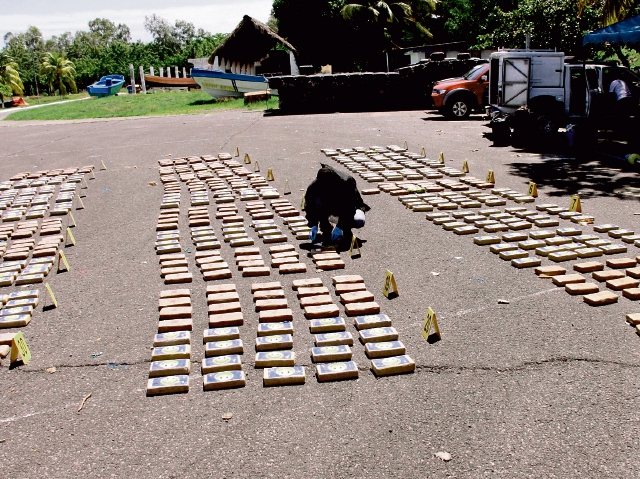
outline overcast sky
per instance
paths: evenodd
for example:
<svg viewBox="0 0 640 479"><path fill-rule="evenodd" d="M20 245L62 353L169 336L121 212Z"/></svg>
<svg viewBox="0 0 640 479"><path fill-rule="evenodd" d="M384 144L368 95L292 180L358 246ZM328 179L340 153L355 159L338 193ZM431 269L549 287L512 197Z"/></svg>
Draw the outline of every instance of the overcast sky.
<svg viewBox="0 0 640 479"><path fill-rule="evenodd" d="M2 39L7 32L19 33L25 31L31 25L38 27L46 38L66 32L74 33L78 30L88 30L88 21L97 18L106 18L115 23L125 23L130 29L133 40L151 41L151 37L143 28L144 17L156 14L168 20L173 24L177 19L189 21L197 28L202 28L212 33L230 33L246 14L262 22L267 22L273 0L109 0L105 1L77 0L24 0L20 1L0 0L0 45L4 44Z"/></svg>

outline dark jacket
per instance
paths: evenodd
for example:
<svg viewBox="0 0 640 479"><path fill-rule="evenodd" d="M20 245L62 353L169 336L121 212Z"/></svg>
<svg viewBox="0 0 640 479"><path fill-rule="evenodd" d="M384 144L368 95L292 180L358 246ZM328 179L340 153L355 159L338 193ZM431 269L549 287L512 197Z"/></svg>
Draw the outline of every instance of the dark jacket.
<svg viewBox="0 0 640 479"><path fill-rule="evenodd" d="M305 194L305 211L309 226L315 226L322 221L326 221L330 215L339 216L338 226L344 230L350 229L356 209L360 209L366 212L371 208L363 202L355 180L352 176L336 170L330 166L321 163L321 168L318 172L316 179L309 185Z"/></svg>

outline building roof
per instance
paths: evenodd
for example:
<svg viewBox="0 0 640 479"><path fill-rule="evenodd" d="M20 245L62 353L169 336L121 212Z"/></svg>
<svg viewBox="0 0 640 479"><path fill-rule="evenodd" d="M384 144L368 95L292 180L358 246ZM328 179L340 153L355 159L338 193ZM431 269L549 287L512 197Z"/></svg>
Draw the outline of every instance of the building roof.
<svg viewBox="0 0 640 479"><path fill-rule="evenodd" d="M279 44L297 55L297 49L283 38L278 35L266 25L254 19L249 16L245 15L243 19L231 34L227 38L211 55L209 59L209 63L213 64L216 56L226 60L243 64L251 64L263 60L267 55L269 51Z"/></svg>

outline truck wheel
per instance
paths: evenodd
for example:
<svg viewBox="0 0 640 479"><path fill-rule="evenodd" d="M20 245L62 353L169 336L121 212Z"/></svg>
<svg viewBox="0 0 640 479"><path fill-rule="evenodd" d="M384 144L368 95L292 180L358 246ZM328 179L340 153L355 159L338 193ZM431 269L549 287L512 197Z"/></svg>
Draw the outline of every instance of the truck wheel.
<svg viewBox="0 0 640 479"><path fill-rule="evenodd" d="M535 126L536 132L542 135L546 136L554 134L558 131L558 126L554 118L547 114L541 114L536 117Z"/></svg>
<svg viewBox="0 0 640 479"><path fill-rule="evenodd" d="M462 97L454 97L447 103L445 111L447 117L454 119L465 119L469 117L471 111L471 107L468 101Z"/></svg>

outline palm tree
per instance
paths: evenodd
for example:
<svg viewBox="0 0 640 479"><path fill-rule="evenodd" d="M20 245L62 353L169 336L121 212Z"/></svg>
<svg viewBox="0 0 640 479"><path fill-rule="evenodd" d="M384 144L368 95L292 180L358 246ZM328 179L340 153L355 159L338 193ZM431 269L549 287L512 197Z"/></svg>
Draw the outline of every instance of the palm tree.
<svg viewBox="0 0 640 479"><path fill-rule="evenodd" d="M6 96L10 96L14 94L22 95L24 87L19 74L17 63L5 52L0 52L0 98L2 102L2 108L4 108L4 99Z"/></svg>
<svg viewBox="0 0 640 479"><path fill-rule="evenodd" d="M393 24L399 24L404 22L409 23L416 27L421 34L430 38L431 34L420 22L415 19L413 14L412 3L427 11L431 11L435 10L435 0L408 0L408 2L394 2L383 0L360 0L359 3L352 3L346 4L341 10L341 14L345 20L359 21L370 24L375 24L381 27L386 38L391 40L387 27Z"/></svg>
<svg viewBox="0 0 640 479"><path fill-rule="evenodd" d="M53 89L55 83L62 98L67 92L67 85L71 88L72 92L77 92L74 76L76 72L74 65L71 61L66 58L64 53L51 52L47 52L44 57L40 71L40 73L48 82L50 89Z"/></svg>
<svg viewBox="0 0 640 479"><path fill-rule="evenodd" d="M602 5L603 27L625 19L626 15L632 11L634 6L637 2L633 0L604 0ZM596 3L592 0L578 0L579 14L587 7Z"/></svg>

